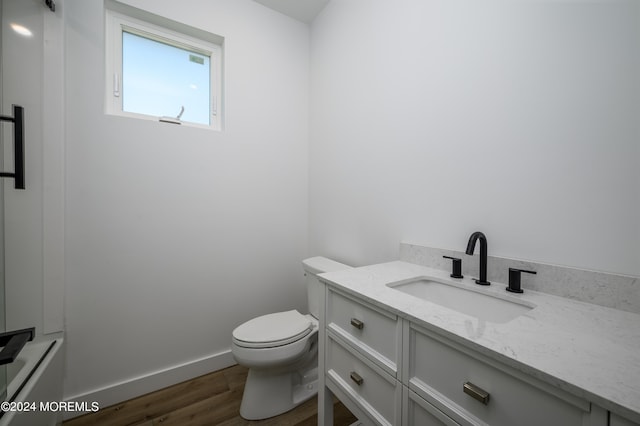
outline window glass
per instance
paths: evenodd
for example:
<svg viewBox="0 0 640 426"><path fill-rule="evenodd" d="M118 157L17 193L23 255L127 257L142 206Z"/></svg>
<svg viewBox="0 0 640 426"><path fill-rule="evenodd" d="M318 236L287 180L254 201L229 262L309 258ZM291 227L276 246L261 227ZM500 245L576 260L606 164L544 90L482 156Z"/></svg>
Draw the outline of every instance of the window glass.
<svg viewBox="0 0 640 426"><path fill-rule="evenodd" d="M203 128L221 131L223 114L222 89L222 69L224 37L128 6L112 0L105 0L105 112L109 114Z"/></svg>
<svg viewBox="0 0 640 426"><path fill-rule="evenodd" d="M125 30L122 34L122 111L157 116L179 117L182 121L210 125L211 113L210 85L211 75L210 64L211 58L207 55L161 42L132 33Z"/></svg>

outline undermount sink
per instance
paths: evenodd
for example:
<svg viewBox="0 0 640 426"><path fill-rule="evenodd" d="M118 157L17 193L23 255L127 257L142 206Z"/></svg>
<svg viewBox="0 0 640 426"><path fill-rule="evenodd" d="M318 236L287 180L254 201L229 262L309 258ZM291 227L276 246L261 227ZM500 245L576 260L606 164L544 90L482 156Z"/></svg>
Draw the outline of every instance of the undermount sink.
<svg viewBox="0 0 640 426"><path fill-rule="evenodd" d="M533 306L485 294L446 283L430 277L417 277L388 284L387 286L399 291L482 320L494 323L506 323L531 310Z"/></svg>

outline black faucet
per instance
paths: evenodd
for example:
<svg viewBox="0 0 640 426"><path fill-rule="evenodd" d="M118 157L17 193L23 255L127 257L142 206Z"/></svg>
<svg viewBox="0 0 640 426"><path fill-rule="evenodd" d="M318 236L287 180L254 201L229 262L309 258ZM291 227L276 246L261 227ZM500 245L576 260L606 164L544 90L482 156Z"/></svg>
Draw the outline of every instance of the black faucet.
<svg viewBox="0 0 640 426"><path fill-rule="evenodd" d="M485 235L481 232L475 232L470 236L466 250L466 255L473 255L477 239L481 240L480 241L480 252L479 275L479 279L475 280L476 284L483 285L490 285L490 283L487 279L487 240Z"/></svg>

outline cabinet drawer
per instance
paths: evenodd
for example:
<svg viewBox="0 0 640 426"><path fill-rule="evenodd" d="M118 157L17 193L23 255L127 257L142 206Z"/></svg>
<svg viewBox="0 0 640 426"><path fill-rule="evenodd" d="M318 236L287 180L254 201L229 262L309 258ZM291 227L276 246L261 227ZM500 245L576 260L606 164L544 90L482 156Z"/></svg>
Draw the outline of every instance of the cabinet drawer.
<svg viewBox="0 0 640 426"><path fill-rule="evenodd" d="M403 386L403 399L405 402L406 411L403 412L403 426L458 426L460 425L443 413L414 392Z"/></svg>
<svg viewBox="0 0 640 426"><path fill-rule="evenodd" d="M638 424L639 423L634 423L629 420L626 419L619 416L614 413L610 413L610 419L609 426L637 426Z"/></svg>
<svg viewBox="0 0 640 426"><path fill-rule="evenodd" d="M409 331L409 355L408 372L409 388L461 424L475 424L534 426L549 424L562 424L563 426L582 425L584 415L590 411L590 404L565 392L551 387L533 378L527 377L513 369L498 363L457 344L450 342L445 343L440 337L411 324ZM462 389L467 382L478 388ZM481 402L483 391L487 393L487 401Z"/></svg>
<svg viewBox="0 0 640 426"><path fill-rule="evenodd" d="M352 348L348 345L340 342L329 333L327 333L326 366L328 379L341 389L350 399L370 416L376 423L392 425L399 423L400 414L402 386L397 380L383 371L374 364L364 359Z"/></svg>
<svg viewBox="0 0 640 426"><path fill-rule="evenodd" d="M327 328L351 343L359 351L371 359L388 373L396 377L401 350L401 322L397 316L361 302L357 302L348 296L330 289L328 293L327 314Z"/></svg>

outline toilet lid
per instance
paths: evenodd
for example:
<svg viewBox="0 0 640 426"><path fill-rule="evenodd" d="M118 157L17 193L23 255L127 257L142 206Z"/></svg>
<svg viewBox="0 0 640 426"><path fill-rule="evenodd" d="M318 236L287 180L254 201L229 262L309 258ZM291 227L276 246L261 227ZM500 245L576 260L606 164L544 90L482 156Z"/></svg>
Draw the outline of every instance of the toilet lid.
<svg viewBox="0 0 640 426"><path fill-rule="evenodd" d="M252 319L237 327L232 334L235 340L241 342L245 342L251 346L276 346L293 342L305 336L311 332L312 326L312 322L305 316L294 310L289 311L269 314Z"/></svg>

